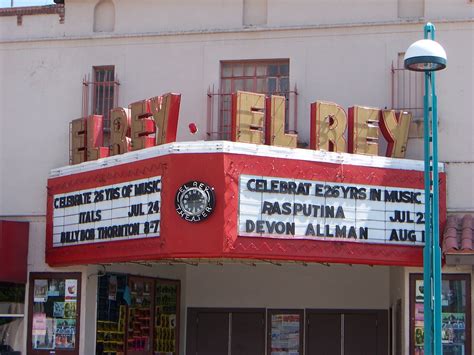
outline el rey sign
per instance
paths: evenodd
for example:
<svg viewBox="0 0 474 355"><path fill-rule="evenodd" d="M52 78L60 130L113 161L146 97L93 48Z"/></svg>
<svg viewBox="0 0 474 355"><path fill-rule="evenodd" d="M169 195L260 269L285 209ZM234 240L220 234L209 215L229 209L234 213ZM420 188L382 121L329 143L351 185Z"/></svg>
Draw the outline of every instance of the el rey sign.
<svg viewBox="0 0 474 355"><path fill-rule="evenodd" d="M71 121L71 160L74 164L172 142L176 140L177 128L181 98L180 94L169 93L164 95L132 103L128 108L113 108L110 113L110 143L108 147L103 147L103 116L95 115ZM311 126L309 149L372 155L378 155L380 134L387 141L386 156L400 158L405 156L409 127L411 120L411 113L358 106L350 107L347 114L339 105L329 102L317 101L312 103L310 116ZM231 140L237 142L272 145L297 148L297 135L285 133L285 97L260 94L239 91L232 95Z"/></svg>

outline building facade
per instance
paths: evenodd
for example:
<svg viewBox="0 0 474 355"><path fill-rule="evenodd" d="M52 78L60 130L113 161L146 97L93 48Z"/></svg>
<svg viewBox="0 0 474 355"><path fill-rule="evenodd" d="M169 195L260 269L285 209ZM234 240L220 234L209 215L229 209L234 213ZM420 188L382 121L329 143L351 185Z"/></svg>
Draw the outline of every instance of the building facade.
<svg viewBox="0 0 474 355"><path fill-rule="evenodd" d="M474 3L470 0L296 1L259 0L185 1L66 0L64 4L26 8L0 9L0 173L1 267L0 351L28 353L127 354L303 354L423 354L422 222L423 186L423 77L403 70L403 54L409 45L423 36L422 26L427 20L436 24L437 38L448 54L448 68L437 75L439 106L439 151L442 164L441 231L444 235L443 336L445 354L471 354L472 344L472 240L473 110ZM392 143L382 128L383 110L411 113L407 142L397 158L385 157ZM343 125L339 115L354 123L359 107L377 114L366 121L371 133L360 151L349 124ZM340 122L342 141L331 140L329 153L323 149L317 124L331 123ZM124 138L116 145L117 117L129 116L131 112L130 147ZM169 106L163 127L149 121ZM318 116L328 101L338 112ZM286 135L272 130L277 119ZM77 136L87 149L77 147Z"/></svg>

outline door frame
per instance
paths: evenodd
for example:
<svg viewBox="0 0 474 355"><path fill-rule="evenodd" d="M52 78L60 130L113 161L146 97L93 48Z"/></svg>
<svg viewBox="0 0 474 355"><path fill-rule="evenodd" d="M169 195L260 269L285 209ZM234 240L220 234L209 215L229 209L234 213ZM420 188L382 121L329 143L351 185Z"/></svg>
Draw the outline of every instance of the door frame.
<svg viewBox="0 0 474 355"><path fill-rule="evenodd" d="M308 333L309 321L309 315L314 314L365 314L376 315L377 319L377 355L389 355L389 335L388 313L389 313L388 309L321 309L317 309L306 309L305 328L305 333ZM307 350L309 345L309 337L305 336L305 354Z"/></svg>
<svg viewBox="0 0 474 355"><path fill-rule="evenodd" d="M196 354L197 348L197 327L195 326L197 317L201 312L212 313L261 313L265 322L266 316L266 308L232 308L200 307L188 307L187 311L186 330L186 354L191 355ZM266 324L264 324L264 330L262 336L264 342L266 347L266 339L265 334L266 328Z"/></svg>
<svg viewBox="0 0 474 355"><path fill-rule="evenodd" d="M442 273L442 281L466 281L466 312L465 333L466 341L465 354L470 354L472 350L471 329L471 316L471 273ZM415 297L416 299L415 289L417 280L423 280L423 273L410 273L409 280L409 348L409 354L414 355L415 351L415 341L414 337L415 331Z"/></svg>

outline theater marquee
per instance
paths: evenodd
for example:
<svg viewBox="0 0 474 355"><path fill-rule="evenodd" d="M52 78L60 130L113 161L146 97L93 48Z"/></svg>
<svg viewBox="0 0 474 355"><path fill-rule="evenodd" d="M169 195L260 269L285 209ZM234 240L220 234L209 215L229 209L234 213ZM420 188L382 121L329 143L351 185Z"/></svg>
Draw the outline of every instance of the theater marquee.
<svg viewBox="0 0 474 355"><path fill-rule="evenodd" d="M230 141L188 142L176 143L181 94L171 93L131 103L128 108L115 108L110 112L111 122L109 146L103 146L103 117L94 115L74 120L71 124L71 166L52 170L48 184L46 242L46 260L51 266L170 259L246 259L418 266L422 264L422 246L424 242L424 220L423 163L399 158L405 156L411 113L360 106L349 107L347 112L336 103L316 101L310 105L310 137L308 149L297 149L298 135L285 131L285 98L239 91L232 95ZM442 228L446 218L445 174L440 174L440 223Z"/></svg>
<svg viewBox="0 0 474 355"><path fill-rule="evenodd" d="M240 179L239 220L239 235L245 236L333 241L350 241L364 243L415 245L424 245L424 191L420 189L411 189L331 182L287 179L273 177L241 175Z"/></svg>
<svg viewBox="0 0 474 355"><path fill-rule="evenodd" d="M171 143L96 161L53 170L48 181L48 192L46 260L52 266L82 264L156 260L223 259L277 260L382 265L421 266L422 262L424 218L423 163L418 161L221 141ZM445 173L440 173L440 220L442 229L446 218L446 188Z"/></svg>
<svg viewBox="0 0 474 355"><path fill-rule="evenodd" d="M97 188L74 191L53 196L53 247L101 242L108 242L118 239L142 238L159 236L160 230L161 176L146 179L134 180L125 183L103 186Z"/></svg>

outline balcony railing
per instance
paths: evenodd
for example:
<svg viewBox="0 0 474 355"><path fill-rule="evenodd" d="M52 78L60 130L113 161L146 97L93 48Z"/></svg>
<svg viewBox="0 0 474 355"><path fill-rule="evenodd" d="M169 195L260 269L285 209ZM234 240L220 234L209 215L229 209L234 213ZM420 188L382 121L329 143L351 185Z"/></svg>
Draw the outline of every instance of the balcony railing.
<svg viewBox="0 0 474 355"><path fill-rule="evenodd" d="M410 71L407 70L402 67L397 67L392 63L391 71L392 93L391 109L407 111L412 113L413 120L420 120L423 116L423 107L424 85L423 74Z"/></svg>

